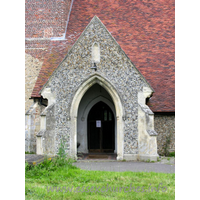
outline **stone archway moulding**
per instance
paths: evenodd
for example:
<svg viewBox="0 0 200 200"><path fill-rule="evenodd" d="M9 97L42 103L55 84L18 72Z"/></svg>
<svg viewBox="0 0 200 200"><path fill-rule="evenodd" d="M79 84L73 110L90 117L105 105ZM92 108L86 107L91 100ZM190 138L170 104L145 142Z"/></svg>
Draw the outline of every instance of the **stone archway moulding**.
<svg viewBox="0 0 200 200"><path fill-rule="evenodd" d="M71 134L70 151L71 157L77 158L77 118L79 105L82 98L88 89L92 86L97 83L103 87L108 92L112 99L115 106L116 119L117 123L117 160L122 160L123 158L124 138L123 127L124 129L124 120L123 122L124 111L121 100L116 90L110 82L97 73L90 77L80 86L76 92L72 101L70 112L71 120Z"/></svg>
<svg viewBox="0 0 200 200"><path fill-rule="evenodd" d="M101 101L107 104L111 109L115 117L116 115L115 108L111 101L106 98L102 96L99 96L93 99L93 100L89 102L85 108L83 113L82 118L84 118L84 120L86 120L88 116L88 114L92 107L97 103Z"/></svg>

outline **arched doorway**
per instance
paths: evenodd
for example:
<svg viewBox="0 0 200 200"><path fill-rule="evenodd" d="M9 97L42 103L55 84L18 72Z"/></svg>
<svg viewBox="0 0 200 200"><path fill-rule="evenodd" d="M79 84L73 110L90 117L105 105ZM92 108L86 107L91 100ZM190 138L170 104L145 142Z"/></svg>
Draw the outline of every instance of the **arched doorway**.
<svg viewBox="0 0 200 200"><path fill-rule="evenodd" d="M88 129L88 148L89 152L109 152L113 153L115 149L115 122L114 115L111 109L108 105L101 101L100 101L93 106L89 112L87 122L88 126L87 131Z"/></svg>
<svg viewBox="0 0 200 200"><path fill-rule="evenodd" d="M70 111L71 126L70 145L70 156L76 159L77 159L77 126L78 110L80 102L84 95L90 87L97 83L98 84L102 86L109 94L111 97L114 104L115 109L116 121L116 136L117 134L116 141L116 145L117 160L122 160L123 158L123 148L124 138L123 129L124 125L123 116L126 116L125 115L121 101L121 100L116 90L113 85L108 82L105 78L96 73L83 82L76 92L72 101Z"/></svg>

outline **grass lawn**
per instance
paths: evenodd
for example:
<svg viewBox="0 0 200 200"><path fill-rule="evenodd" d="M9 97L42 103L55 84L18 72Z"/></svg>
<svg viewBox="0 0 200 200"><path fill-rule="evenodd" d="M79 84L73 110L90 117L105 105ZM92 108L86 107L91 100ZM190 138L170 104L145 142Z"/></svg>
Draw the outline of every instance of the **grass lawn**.
<svg viewBox="0 0 200 200"><path fill-rule="evenodd" d="M82 170L70 164L65 165L57 167L55 165L51 165L51 161L47 161L46 164L41 167L36 166L31 168L26 168L25 181L25 191L26 199L34 199L32 200L47 199L57 200L64 199L75 199L79 200L86 199L96 200L113 199L127 199L142 200L144 199L155 200L159 199L164 200L171 200L175 199L175 174L170 174L150 172L110 172L94 171Z"/></svg>

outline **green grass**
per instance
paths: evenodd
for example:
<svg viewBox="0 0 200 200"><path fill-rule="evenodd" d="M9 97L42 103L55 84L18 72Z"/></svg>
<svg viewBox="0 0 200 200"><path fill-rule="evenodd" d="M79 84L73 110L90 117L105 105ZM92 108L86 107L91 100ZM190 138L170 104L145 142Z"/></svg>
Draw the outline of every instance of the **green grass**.
<svg viewBox="0 0 200 200"><path fill-rule="evenodd" d="M26 152L25 150L25 154L36 154L33 152Z"/></svg>
<svg viewBox="0 0 200 200"><path fill-rule="evenodd" d="M175 157L175 152L170 152L169 155L169 157Z"/></svg>
<svg viewBox="0 0 200 200"><path fill-rule="evenodd" d="M26 163L25 186L25 191L26 199L31 199L35 200L44 199L60 200L63 199L78 200L89 199L93 200L116 199L128 199L141 200L145 199L154 200L156 199L169 200L175 199L175 174L170 174L150 172L110 172L94 171L82 170L72 165L71 161L64 163L62 159L61 162L58 158L58 160L54 162L50 160L45 160L45 162L36 166L30 166ZM163 184L159 186L166 186L166 188L161 188L157 193L155 190L151 191L153 187L159 188L158 187L161 183ZM138 192L133 189L130 192L130 186L137 188L138 186ZM64 190L57 192L55 188L59 189ZM65 191L69 188L72 188L72 191ZM54 191L50 191L50 186L52 190L54 186ZM121 186L121 191L118 190ZM114 191L113 189L119 191Z"/></svg>

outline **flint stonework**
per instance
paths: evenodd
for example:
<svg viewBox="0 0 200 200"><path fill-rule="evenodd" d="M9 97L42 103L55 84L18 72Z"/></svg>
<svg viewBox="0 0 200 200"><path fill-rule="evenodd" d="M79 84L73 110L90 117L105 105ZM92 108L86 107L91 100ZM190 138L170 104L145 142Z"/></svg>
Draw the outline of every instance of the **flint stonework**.
<svg viewBox="0 0 200 200"><path fill-rule="evenodd" d="M102 77L110 83L119 96L124 111L123 122L123 134L124 138L123 145L123 154L132 155L130 154L136 155L139 153L138 148L138 92L142 93L145 88L149 88L149 90L153 92L152 88L136 68L115 40L97 17L94 17L85 30L63 60L43 87L40 93L45 99L45 94L51 94L51 102L54 102L53 107L49 108L50 104L46 109L46 130L42 140L44 152L48 154L57 154L61 138L64 139L67 148L67 152L70 153L72 132L71 121L75 119L70 115L70 111L73 99L77 91L86 80L95 75ZM93 66L92 52L92 48L95 43L99 45L100 51L100 62L97 63L97 71L90 68ZM144 105L142 108L148 110L148 114L153 114L148 107ZM45 93L46 89L49 93ZM149 134L151 135L152 131Z"/></svg>

